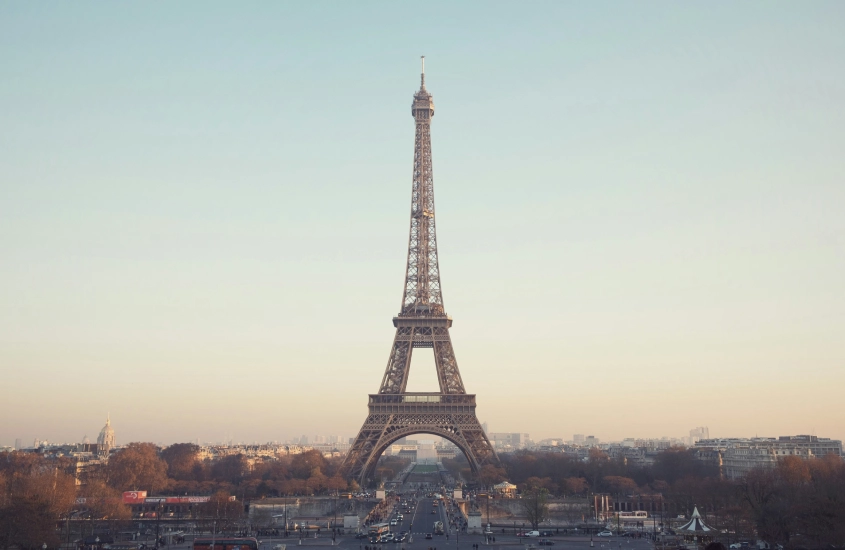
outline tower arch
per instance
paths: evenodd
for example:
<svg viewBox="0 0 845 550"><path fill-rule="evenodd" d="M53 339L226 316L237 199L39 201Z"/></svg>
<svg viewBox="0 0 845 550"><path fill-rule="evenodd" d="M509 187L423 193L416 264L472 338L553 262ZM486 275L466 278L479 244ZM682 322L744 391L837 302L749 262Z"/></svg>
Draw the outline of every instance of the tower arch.
<svg viewBox="0 0 845 550"><path fill-rule="evenodd" d="M379 460L383 454L392 444L401 439L408 436L418 434L425 434L437 436L447 440L454 444L462 453L468 461L473 475L478 475L480 468L468 444L459 436L447 430L432 428L419 429L419 428L408 427L395 430L386 441L374 449L367 464L365 465L361 475L361 481L365 482L374 478L374 474Z"/></svg>

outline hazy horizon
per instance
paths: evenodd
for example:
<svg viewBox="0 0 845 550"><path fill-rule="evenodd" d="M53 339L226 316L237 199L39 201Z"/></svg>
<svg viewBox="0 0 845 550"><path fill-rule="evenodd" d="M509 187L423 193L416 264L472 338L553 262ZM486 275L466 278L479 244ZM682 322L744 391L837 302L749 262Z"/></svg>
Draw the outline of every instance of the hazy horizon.
<svg viewBox="0 0 845 550"><path fill-rule="evenodd" d="M845 3L764 2L694 4L431 2L421 15L417 5L375 2L332 4L182 2L177 4L108 3L38 4L19 2L0 5L0 258L0 375L0 443L95 439L109 412L119 443L233 440L264 442L314 434L354 436L367 416L367 394L377 392L395 331L390 320L399 310L406 258L414 128L409 106L419 83L419 55L426 55L426 84L436 104L432 133L439 255L445 308L454 321L451 336L467 392L477 394L478 418L496 432L529 432L534 439L592 434L600 438L686 436L691 428L708 425L712 438L811 434L845 440L845 154ZM417 349L408 391L437 389L430 351Z"/></svg>

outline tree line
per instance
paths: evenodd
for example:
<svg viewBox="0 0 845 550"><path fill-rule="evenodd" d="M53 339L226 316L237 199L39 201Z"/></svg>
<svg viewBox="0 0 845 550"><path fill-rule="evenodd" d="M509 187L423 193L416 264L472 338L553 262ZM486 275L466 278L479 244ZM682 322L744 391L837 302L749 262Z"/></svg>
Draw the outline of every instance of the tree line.
<svg viewBox="0 0 845 550"><path fill-rule="evenodd" d="M558 453L522 451L500 455L502 467L484 466L478 477L479 484L485 488L507 479L527 495L541 494L559 498L587 497L597 493L609 494L618 499L652 501L659 497L666 517L688 516L696 506L707 522L720 531L735 537L758 538L793 548L845 547L845 462L835 454L807 460L792 456L783 457L773 469L755 469L742 479L726 479L720 475L719 467L696 460L693 451L676 446L657 454L652 464L643 466L632 464L624 459L613 459L598 449L592 449L586 461ZM461 457L443 462L445 466L466 479L470 478L468 463Z"/></svg>
<svg viewBox="0 0 845 550"><path fill-rule="evenodd" d="M77 460L66 457L48 459L38 453L20 452L0 452L0 548L16 547L38 549L45 543L51 548L57 547L60 541L56 528L57 522L90 518L92 535L94 521L113 526L131 519L131 511L121 500L124 491L147 491L148 495L194 495L211 496L210 502L195 508L196 516L237 519L244 500L267 497L317 495L360 490L357 483L342 476L339 470L341 459L324 457L320 452L312 450L296 455L253 461L242 454L227 455L212 461L200 459L200 447L189 443L179 443L162 449L151 443L129 443L113 453L105 464L90 465L79 477L77 486ZM394 457L384 457L378 464L376 474L379 479L391 479L409 463ZM76 504L79 497L85 498L84 504ZM237 503L228 499L235 495Z"/></svg>

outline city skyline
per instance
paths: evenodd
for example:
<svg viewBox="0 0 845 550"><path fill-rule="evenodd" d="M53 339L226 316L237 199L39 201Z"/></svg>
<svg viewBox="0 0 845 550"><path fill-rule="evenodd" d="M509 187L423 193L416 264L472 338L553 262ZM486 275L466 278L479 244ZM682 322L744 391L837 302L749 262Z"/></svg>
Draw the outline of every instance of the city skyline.
<svg viewBox="0 0 845 550"><path fill-rule="evenodd" d="M777 438L786 434L710 434L709 427L696 427L687 431L689 435L681 434L666 434L658 436L643 436L636 434L629 434L615 439L603 437L599 434L583 433L531 436L531 432L488 430L488 422L481 422L486 434L493 438L499 435L520 435L533 445L540 445L545 441L559 441L563 443L579 445L603 444L618 444L628 441L668 441L677 442L682 445L689 445L691 440L709 439L720 440L728 439ZM199 445L328 445L339 443L348 447L355 438L353 434L327 433L316 433L312 434L286 435L273 439L247 441L240 439L234 434L225 434L217 439L190 438L169 440L154 439L149 441L163 447L179 443L193 443ZM40 445L61 445L91 442L92 438L86 433L76 440L52 440L36 436L32 438L16 437L12 445L0 440L0 448L34 448ZM112 447L120 447L126 444L139 441L138 439L116 437L108 414L105 429L110 429L112 440ZM439 436L423 432L419 432L401 440L409 439L451 443ZM824 434L790 434L828 437Z"/></svg>
<svg viewBox="0 0 845 550"><path fill-rule="evenodd" d="M432 130L441 272L455 350L466 385L478 398L478 416L503 433L527 431L539 439L583 432L607 440L680 434L704 425L718 438L810 434L845 440L841 387L845 387L845 230L842 146L845 142L844 6L838 3L646 6L615 3L613 9L548 2L518 8L506 3L431 4L431 17L420 22L409 7L380 3L333 7L260 4L252 11L215 3L148 6L84 3L43 7L17 3L0 6L4 80L0 81L0 192L0 362L6 390L0 403L0 446L34 438L77 442L110 411L121 442L213 440L222 433L246 441L279 441L280 434L355 433L386 364L405 264L414 127L407 114L422 54L439 113ZM408 391L437 391L432 357L414 356Z"/></svg>

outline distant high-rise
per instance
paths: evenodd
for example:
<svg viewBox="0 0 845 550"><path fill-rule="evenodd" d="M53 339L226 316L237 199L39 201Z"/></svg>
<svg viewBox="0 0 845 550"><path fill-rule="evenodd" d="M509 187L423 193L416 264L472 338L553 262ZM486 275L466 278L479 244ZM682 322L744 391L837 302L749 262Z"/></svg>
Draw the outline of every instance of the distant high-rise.
<svg viewBox="0 0 845 550"><path fill-rule="evenodd" d="M573 443L578 445L582 445L584 443L585 439L585 438L584 434L574 434L573 439Z"/></svg>
<svg viewBox="0 0 845 550"><path fill-rule="evenodd" d="M303 435L300 437L299 444L302 445L307 445L309 441L308 437L307 435Z"/></svg>
<svg viewBox="0 0 845 550"><path fill-rule="evenodd" d="M520 449L526 447L530 441L530 435L526 433L499 433L493 432L488 435L489 438L497 447L502 448L510 447L514 449Z"/></svg>
<svg viewBox="0 0 845 550"><path fill-rule="evenodd" d="M487 435L489 436L489 433L488 426L487 422L485 422L481 424L483 432Z"/></svg>
<svg viewBox="0 0 845 550"><path fill-rule="evenodd" d="M20 438L16 438L15 441L15 450L21 450L22 448L22 441Z"/></svg>
<svg viewBox="0 0 845 550"><path fill-rule="evenodd" d="M709 439L709 427L697 427L689 431L689 441L690 445L694 445L697 441L702 440Z"/></svg>

